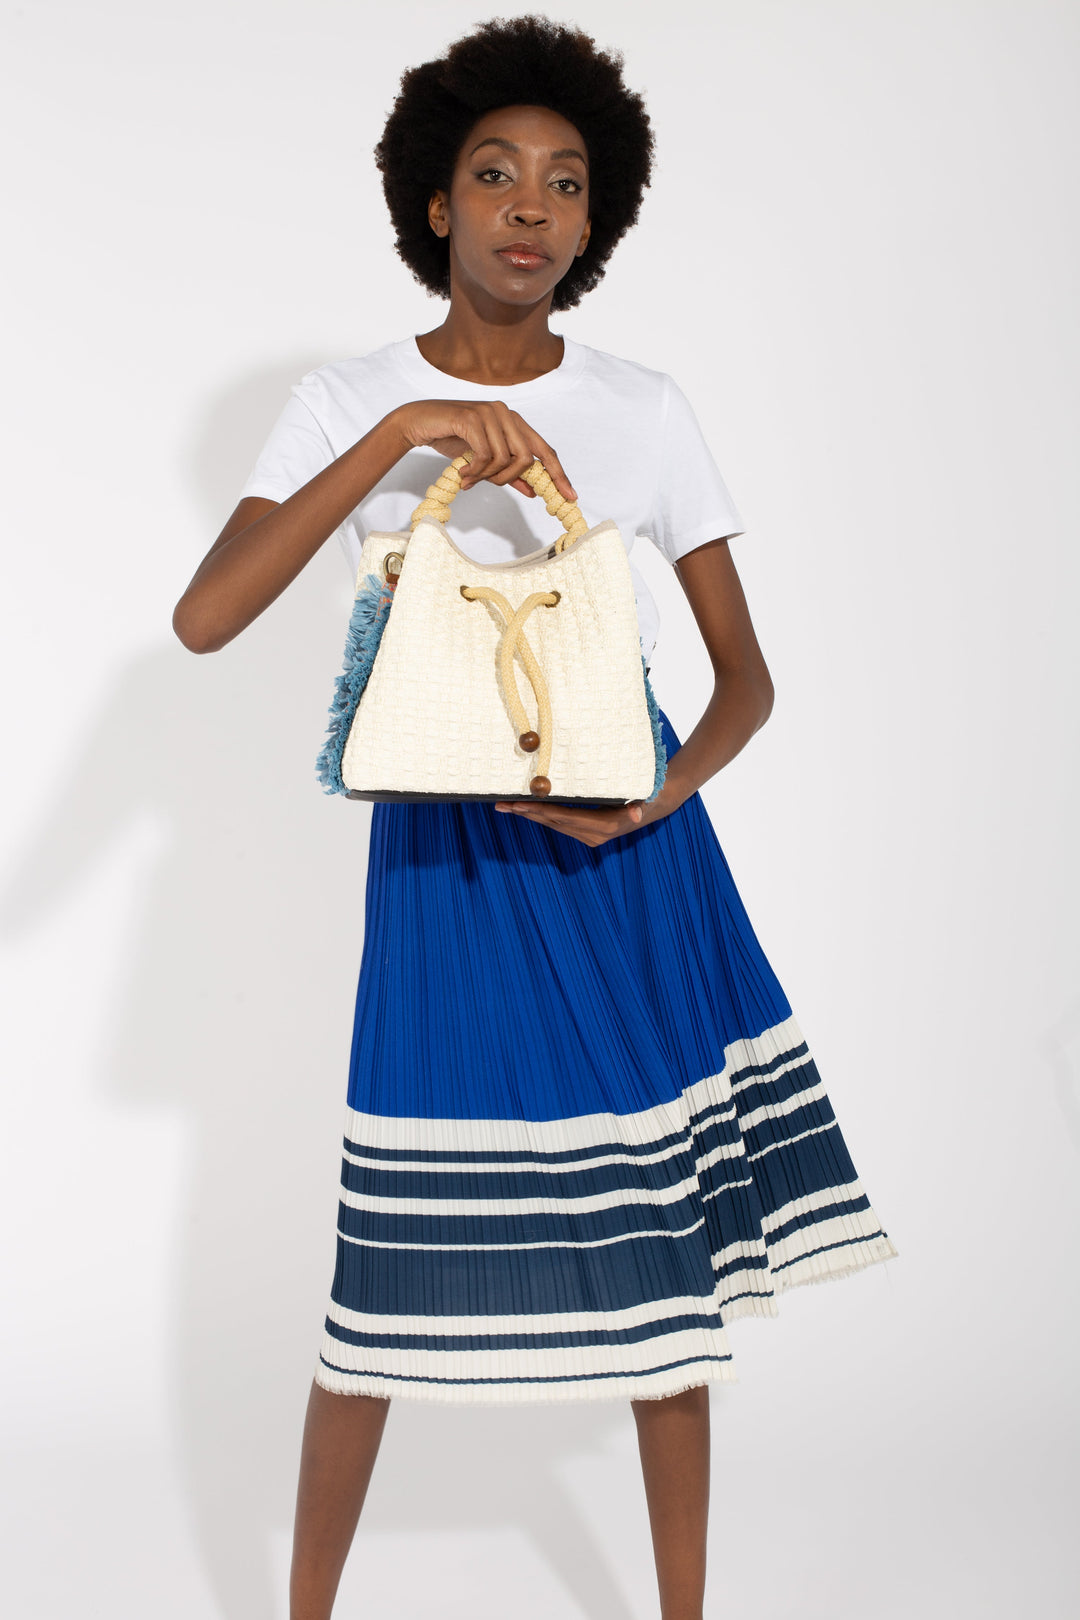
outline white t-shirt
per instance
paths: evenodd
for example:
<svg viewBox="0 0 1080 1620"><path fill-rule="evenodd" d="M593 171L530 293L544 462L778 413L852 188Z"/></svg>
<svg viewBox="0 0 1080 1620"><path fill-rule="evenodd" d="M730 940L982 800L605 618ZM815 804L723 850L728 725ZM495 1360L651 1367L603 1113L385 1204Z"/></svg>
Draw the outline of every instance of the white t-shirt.
<svg viewBox="0 0 1080 1620"><path fill-rule="evenodd" d="M578 505L589 525L614 519L629 551L638 535L650 539L671 562L708 541L744 533L743 524L685 396L669 376L565 338L562 364L537 379L514 385L483 385L454 377L429 365L411 336L359 357L332 362L308 372L294 387L239 495L284 501L346 451L393 408L416 399L500 400L520 414L557 452L578 496ZM508 560L544 545L559 531L542 502L505 487L482 482L458 498L449 519L457 544L478 562ZM337 532L354 576L366 532L407 530L412 511L446 463L435 450L411 449L345 520ZM649 662L660 623L657 605L631 560L642 650Z"/></svg>

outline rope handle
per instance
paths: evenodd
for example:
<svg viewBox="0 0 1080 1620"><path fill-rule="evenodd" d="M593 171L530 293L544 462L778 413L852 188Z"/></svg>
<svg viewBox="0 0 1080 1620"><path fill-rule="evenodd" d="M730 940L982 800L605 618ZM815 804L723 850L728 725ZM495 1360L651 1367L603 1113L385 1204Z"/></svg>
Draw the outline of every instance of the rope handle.
<svg viewBox="0 0 1080 1620"><path fill-rule="evenodd" d="M538 458L521 476L543 500L549 515L559 518L565 532L555 542L555 551L560 553L587 531L587 525L578 507L560 495ZM466 452L451 462L427 491L423 500L412 514L410 531L414 530L422 519L429 516L444 524L448 522L451 504L461 489L460 470L472 460L472 452Z"/></svg>

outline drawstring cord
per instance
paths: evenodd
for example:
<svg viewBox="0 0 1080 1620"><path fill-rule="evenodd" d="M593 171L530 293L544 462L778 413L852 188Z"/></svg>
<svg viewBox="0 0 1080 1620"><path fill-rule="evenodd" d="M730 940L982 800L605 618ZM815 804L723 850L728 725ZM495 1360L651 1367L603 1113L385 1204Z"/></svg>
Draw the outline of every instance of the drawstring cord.
<svg viewBox="0 0 1080 1620"><path fill-rule="evenodd" d="M461 584L460 591L464 599L488 601L503 614L504 624L498 650L498 661L504 694L523 751L537 753L536 772L529 784L533 796L544 797L551 792L549 771L553 737L553 718L548 685L536 656L524 633L524 620L538 605L553 606L561 600L559 591L534 592L515 610L502 594L490 587ZM548 513L562 522L564 533L555 540L554 552L559 555L588 530L578 506L562 497L538 460L521 475L544 501ZM450 462L412 514L411 530L427 516L445 525L449 518L451 503L461 489L460 471L473 457L470 451ZM518 652L537 701L539 731L531 729L520 694L512 661Z"/></svg>
<svg viewBox="0 0 1080 1620"><path fill-rule="evenodd" d="M548 775L552 747L553 721L548 686L538 661L524 633L524 621L536 606L555 606L561 598L558 591L531 593L515 611L505 597L490 587L464 585L460 587L462 596L469 600L485 600L496 606L504 616L505 621L498 652L500 675L513 722L519 733L518 740L524 752L537 752L536 773L529 783L531 794L541 798L551 792L551 784ZM528 717L521 700L513 665L514 651L519 652L537 702L539 735L529 727Z"/></svg>

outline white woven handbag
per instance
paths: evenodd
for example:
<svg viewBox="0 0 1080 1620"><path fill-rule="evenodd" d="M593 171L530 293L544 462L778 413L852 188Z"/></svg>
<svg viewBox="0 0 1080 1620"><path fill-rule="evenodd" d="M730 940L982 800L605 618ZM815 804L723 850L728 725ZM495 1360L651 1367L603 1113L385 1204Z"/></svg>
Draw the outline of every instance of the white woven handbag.
<svg viewBox="0 0 1080 1620"><path fill-rule="evenodd" d="M610 519L588 529L577 507L563 500L538 461L523 475L566 531L554 543L508 563L477 563L460 550L445 527L468 454L450 463L413 514L410 533L368 533L362 547L342 674L338 679L318 771L327 792L370 801L543 800L610 807L657 796L666 774L666 753L640 642L635 599L627 552L617 526Z"/></svg>

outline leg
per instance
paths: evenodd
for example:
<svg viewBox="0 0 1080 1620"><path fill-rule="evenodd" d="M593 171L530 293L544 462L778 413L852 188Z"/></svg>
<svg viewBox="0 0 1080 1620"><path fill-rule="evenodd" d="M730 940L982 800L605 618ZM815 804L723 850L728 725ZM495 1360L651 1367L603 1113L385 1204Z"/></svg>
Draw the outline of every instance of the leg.
<svg viewBox="0 0 1080 1620"><path fill-rule="evenodd" d="M290 1620L330 1620L334 1599L372 1473L390 1404L387 1398L332 1394L313 1381L304 1427L295 1520L290 1589Z"/></svg>
<svg viewBox="0 0 1080 1620"><path fill-rule="evenodd" d="M710 1470L709 1390L705 1385L662 1399L646 1399L632 1402L647 1500L660 1598L662 1620L702 1620L705 1579Z"/></svg>

